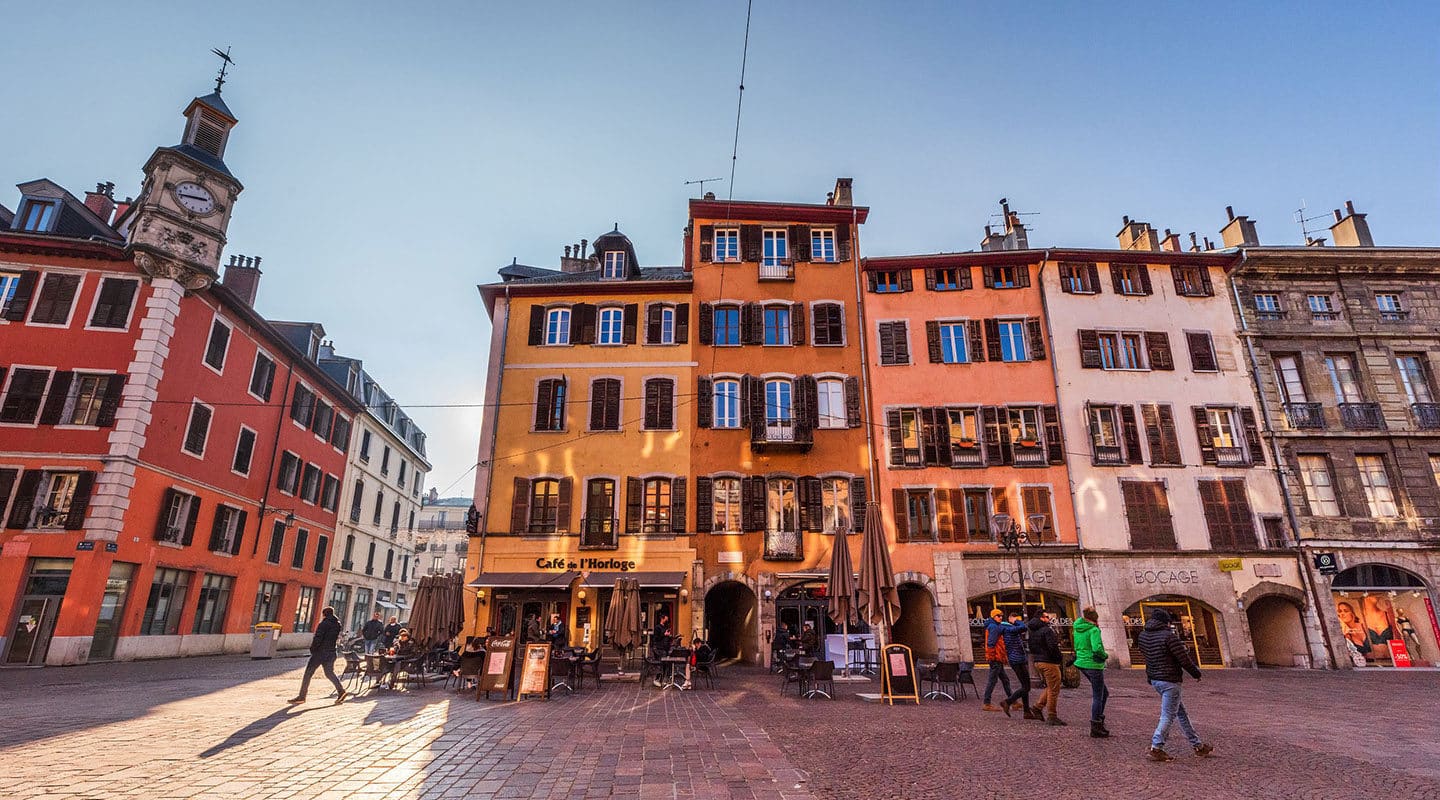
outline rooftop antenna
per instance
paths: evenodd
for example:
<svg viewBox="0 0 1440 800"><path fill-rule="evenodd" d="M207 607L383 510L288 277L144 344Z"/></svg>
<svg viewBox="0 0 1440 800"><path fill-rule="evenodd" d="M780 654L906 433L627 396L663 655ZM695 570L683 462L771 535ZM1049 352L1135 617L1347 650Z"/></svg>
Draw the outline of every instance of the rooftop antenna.
<svg viewBox="0 0 1440 800"><path fill-rule="evenodd" d="M1306 217L1305 213L1308 209L1305 201L1302 197L1300 207L1294 212L1293 217L1294 221L1301 226L1303 239L1308 246L1313 240L1308 225L1309 222L1328 218L1324 215L1319 215Z"/></svg>
<svg viewBox="0 0 1440 800"><path fill-rule="evenodd" d="M718 178L709 178L685 181L683 185L687 185L699 184L701 196L703 197L705 192L705 183L712 182L718 182L723 181L726 179L717 177Z"/></svg>
<svg viewBox="0 0 1440 800"><path fill-rule="evenodd" d="M236 64L230 55L230 48L229 46L223 51L217 48L212 48L212 54L221 59L222 65L216 78L215 93L220 93L227 74L228 67Z"/></svg>

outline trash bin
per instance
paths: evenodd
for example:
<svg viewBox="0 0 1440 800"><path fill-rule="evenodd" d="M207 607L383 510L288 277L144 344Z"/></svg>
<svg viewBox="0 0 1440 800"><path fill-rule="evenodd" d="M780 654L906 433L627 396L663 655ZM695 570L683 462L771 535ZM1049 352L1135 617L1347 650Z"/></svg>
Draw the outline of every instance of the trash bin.
<svg viewBox="0 0 1440 800"><path fill-rule="evenodd" d="M278 648L281 627L278 623L268 622L262 622L254 625L252 629L252 638L251 659L269 659L274 657Z"/></svg>

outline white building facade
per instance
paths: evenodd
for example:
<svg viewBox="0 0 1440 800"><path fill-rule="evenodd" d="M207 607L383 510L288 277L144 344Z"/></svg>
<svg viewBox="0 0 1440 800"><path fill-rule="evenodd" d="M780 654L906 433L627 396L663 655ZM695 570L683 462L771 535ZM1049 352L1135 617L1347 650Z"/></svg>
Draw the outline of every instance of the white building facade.
<svg viewBox="0 0 1440 800"><path fill-rule="evenodd" d="M445 575L455 573L463 575L466 567L469 535L466 530L466 520L472 506L472 498L464 497L440 498L433 489L424 497L415 531L416 562L414 572L417 579L419 575Z"/></svg>

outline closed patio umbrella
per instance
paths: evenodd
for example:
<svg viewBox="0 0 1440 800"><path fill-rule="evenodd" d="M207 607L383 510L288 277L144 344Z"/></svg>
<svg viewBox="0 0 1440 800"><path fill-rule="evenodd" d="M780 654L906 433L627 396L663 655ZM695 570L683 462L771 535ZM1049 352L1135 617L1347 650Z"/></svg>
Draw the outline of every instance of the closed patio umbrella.
<svg viewBox="0 0 1440 800"><path fill-rule="evenodd" d="M870 500L867 504L861 544L859 595L859 613L872 626L882 626L883 638L889 640L889 629L898 613L900 604L891 561L878 503Z"/></svg>
<svg viewBox="0 0 1440 800"><path fill-rule="evenodd" d="M847 531L841 529L836 531L833 540L828 589L828 614L832 620L840 623L842 628L842 639L845 644L845 671L849 675L848 640L848 625L855 616L854 599L856 588L848 545Z"/></svg>
<svg viewBox="0 0 1440 800"><path fill-rule="evenodd" d="M446 614L446 624L445 629L450 639L457 638L464 628L465 597L463 576L458 572L448 576L448 590L445 604Z"/></svg>
<svg viewBox="0 0 1440 800"><path fill-rule="evenodd" d="M611 644L621 655L623 660L627 657L630 650L638 643L640 636L639 607L639 587L637 578L616 578L609 609L606 616L604 633L609 639ZM619 673L624 674L623 661Z"/></svg>

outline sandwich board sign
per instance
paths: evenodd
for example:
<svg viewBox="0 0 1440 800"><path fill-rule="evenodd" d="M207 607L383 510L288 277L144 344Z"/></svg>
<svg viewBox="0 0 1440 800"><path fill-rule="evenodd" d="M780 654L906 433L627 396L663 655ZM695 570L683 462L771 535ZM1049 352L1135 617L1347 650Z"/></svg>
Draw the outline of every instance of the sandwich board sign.
<svg viewBox="0 0 1440 800"><path fill-rule="evenodd" d="M882 663L882 700L892 705L896 700L920 702L917 677L911 648L905 645L892 643L884 648Z"/></svg>

